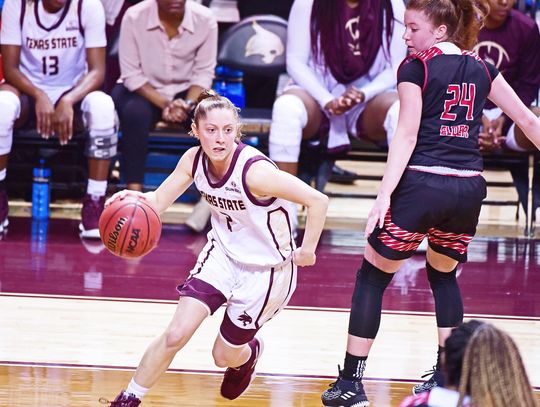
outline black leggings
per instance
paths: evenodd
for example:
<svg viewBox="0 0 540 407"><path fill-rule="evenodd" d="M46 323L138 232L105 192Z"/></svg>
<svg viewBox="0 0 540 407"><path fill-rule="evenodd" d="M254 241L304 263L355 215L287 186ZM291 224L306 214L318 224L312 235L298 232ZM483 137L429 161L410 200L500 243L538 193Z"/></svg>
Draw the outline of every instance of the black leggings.
<svg viewBox="0 0 540 407"><path fill-rule="evenodd" d="M134 92L130 91L121 84L116 84L112 92L112 96L119 116L122 135L120 149L123 156L122 171L126 183L143 183L148 149L148 142L149 132L154 128L156 123L161 119L162 110L145 98ZM182 92L175 96L175 99L185 97L186 92Z"/></svg>

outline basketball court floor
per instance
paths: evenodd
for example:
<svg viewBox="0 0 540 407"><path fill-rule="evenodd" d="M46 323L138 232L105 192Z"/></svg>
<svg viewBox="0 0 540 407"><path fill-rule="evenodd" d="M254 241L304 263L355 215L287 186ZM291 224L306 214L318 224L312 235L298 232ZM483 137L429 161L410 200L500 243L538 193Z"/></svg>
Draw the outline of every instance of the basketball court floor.
<svg viewBox="0 0 540 407"><path fill-rule="evenodd" d="M178 222L172 223L168 219L181 219L186 213L167 212L159 246L143 259L127 260L111 256L99 242L81 241L77 234L77 208L60 216L56 214L46 224L34 222L27 216L28 206L14 204L8 233L0 243L0 406L100 406L99 398L112 399L129 381L148 343L165 328L175 308L177 297L175 288L187 275L205 241L205 236L194 234ZM371 204L333 201L329 220L319 248L317 266L300 269L297 290L288 308L262 328L266 349L258 366L259 375L245 395L236 401L223 400L219 394L222 370L213 366L211 349L224 309L206 320L187 346L177 355L169 371L143 401L143 406L241 406L258 407L321 406L320 394L335 377L344 355L350 298L365 244L360 220L351 217L354 212L364 216ZM460 269L459 278L464 300L466 317L486 320L508 331L516 341L522 353L528 373L540 399L540 239L523 239L519 222L509 226L513 233L500 233L501 219L490 224L493 209L486 208L480 235L470 245L469 262ZM433 302L425 274L424 256L416 255L398 272L385 294L382 324L365 372L367 392L374 407L396 407L433 364L436 350L436 334ZM484 233L488 227L496 233Z"/></svg>

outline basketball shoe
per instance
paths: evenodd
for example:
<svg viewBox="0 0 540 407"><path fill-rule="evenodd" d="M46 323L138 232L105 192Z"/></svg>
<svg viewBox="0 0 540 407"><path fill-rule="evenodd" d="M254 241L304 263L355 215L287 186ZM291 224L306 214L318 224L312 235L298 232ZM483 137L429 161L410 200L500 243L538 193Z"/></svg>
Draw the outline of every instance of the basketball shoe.
<svg viewBox="0 0 540 407"><path fill-rule="evenodd" d="M98 197L87 193L82 202L81 218L81 222L79 226L80 232L82 238L94 238L96 239L100 237L98 225L100 216L104 208L105 196Z"/></svg>
<svg viewBox="0 0 540 407"><path fill-rule="evenodd" d="M4 231L7 227L9 223L8 218L8 213L9 209L8 200L7 194L5 190L1 190L0 193L0 233L3 233Z"/></svg>
<svg viewBox="0 0 540 407"><path fill-rule="evenodd" d="M132 394L128 394L123 390L115 399L110 405L108 400L104 399L100 399L100 404L109 404L110 407L138 407L142 401Z"/></svg>
<svg viewBox="0 0 540 407"><path fill-rule="evenodd" d="M239 367L235 368L228 368L225 372L221 388L221 395L225 398L232 400L237 398L246 391L256 375L255 368L257 362L264 349L264 345L261 338L256 337L248 343L252 351L252 353L248 361Z"/></svg>
<svg viewBox="0 0 540 407"><path fill-rule="evenodd" d="M370 404L367 398L361 379L356 379L350 380L343 378L341 369L338 377L335 382L330 384L328 389L322 394L321 399L324 406L337 407L366 407Z"/></svg>
<svg viewBox="0 0 540 407"><path fill-rule="evenodd" d="M412 391L415 396L419 394L430 390L435 387L440 386L444 386L444 377L441 371L436 369L435 365L432 370L430 370L422 376L422 378L430 376L430 378L424 382L414 386Z"/></svg>

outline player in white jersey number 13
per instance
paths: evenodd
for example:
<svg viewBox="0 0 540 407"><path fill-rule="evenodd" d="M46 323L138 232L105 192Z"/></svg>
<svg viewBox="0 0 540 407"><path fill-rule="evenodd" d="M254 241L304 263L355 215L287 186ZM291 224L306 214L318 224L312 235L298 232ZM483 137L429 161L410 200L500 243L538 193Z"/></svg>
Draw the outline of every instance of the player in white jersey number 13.
<svg viewBox="0 0 540 407"><path fill-rule="evenodd" d="M212 217L212 228L208 235L208 240L186 282L178 287L180 297L177 309L167 329L148 348L128 388L117 396L110 406L138 406L141 399L167 368L176 354L187 342L205 318L215 312L221 305L226 304L225 314L212 351L217 367L227 367L221 388L222 397L234 400L245 391L255 375L255 365L263 349L263 343L257 332L264 323L276 315L288 302L296 287L296 266L312 266L316 260L315 250L324 226L328 198L295 177L279 170L274 163L257 150L240 142L240 128L238 110L229 100L210 91L201 93L194 115L191 133L200 140L201 147L193 147L183 155L174 171L155 191L142 194L131 191L122 191L114 195L108 202L130 195L141 196L155 206L159 213L164 212L193 182L211 207ZM292 204L302 204L308 209L304 237L301 246L296 249L291 228L290 209Z"/></svg>

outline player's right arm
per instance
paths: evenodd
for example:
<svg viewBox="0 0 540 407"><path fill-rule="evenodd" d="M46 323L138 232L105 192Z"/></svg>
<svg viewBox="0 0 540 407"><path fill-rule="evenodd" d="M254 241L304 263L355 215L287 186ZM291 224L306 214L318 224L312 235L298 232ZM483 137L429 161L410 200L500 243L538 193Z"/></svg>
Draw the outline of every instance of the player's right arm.
<svg viewBox="0 0 540 407"><path fill-rule="evenodd" d="M133 196L145 199L148 203L154 207L159 214L163 213L193 182L192 173L193 162L198 149L198 147L193 147L182 155L175 169L156 190L144 193L130 190L123 190L116 193L106 201L105 206L109 205L114 201L118 199L123 199L127 196Z"/></svg>
<svg viewBox="0 0 540 407"><path fill-rule="evenodd" d="M155 206L155 207L160 214L173 204L180 195L186 191L193 181L192 173L194 160L199 147L192 147L185 153L181 157L175 169L155 191L146 194Z"/></svg>
<svg viewBox="0 0 540 407"><path fill-rule="evenodd" d="M47 95L33 84L20 70L20 57L22 42L22 36L20 24L20 15L21 5L20 1L7 1L3 6L2 11L1 50L3 64L4 76L7 83L18 89L21 93L25 93L35 99L36 105L36 112L37 130L43 137L48 138L52 133L52 120L54 112L54 107L51 101Z"/></svg>

